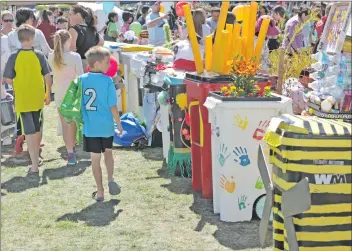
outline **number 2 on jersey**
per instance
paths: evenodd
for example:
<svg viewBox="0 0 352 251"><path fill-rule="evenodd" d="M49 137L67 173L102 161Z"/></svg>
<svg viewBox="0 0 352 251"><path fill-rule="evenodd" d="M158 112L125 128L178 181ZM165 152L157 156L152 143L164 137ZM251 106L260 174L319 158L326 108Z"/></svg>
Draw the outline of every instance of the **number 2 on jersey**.
<svg viewBox="0 0 352 251"><path fill-rule="evenodd" d="M89 99L85 106L87 111L97 111L97 107L93 105L95 104L94 103L96 99L96 91L94 89L90 88L89 88L85 90L84 94L91 97Z"/></svg>

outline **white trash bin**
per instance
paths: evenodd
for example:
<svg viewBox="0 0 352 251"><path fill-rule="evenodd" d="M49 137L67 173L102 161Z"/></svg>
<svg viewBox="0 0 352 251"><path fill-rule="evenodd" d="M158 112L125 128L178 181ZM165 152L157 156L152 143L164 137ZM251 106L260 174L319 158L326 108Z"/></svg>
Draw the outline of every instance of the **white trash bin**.
<svg viewBox="0 0 352 251"><path fill-rule="evenodd" d="M266 193L260 177L257 161L258 146L261 144L268 159L269 153L268 147L263 145L262 139L272 117L275 117L282 113L288 113L292 114L292 102L289 98L276 95L276 98L280 97L282 101L231 101L224 99L219 96L210 94L204 105L209 109L209 121L212 127L212 159L213 181L213 195L214 213L220 213L220 220L228 222L250 221L252 218L253 207L257 199Z"/></svg>

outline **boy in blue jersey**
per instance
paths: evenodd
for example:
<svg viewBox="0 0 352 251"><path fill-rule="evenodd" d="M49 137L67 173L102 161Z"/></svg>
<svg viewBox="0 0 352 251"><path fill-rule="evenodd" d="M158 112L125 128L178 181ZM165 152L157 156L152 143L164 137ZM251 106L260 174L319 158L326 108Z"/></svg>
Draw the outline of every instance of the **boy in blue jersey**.
<svg viewBox="0 0 352 251"><path fill-rule="evenodd" d="M102 172L100 164L101 156L103 152L108 175L108 180L109 194L114 195L119 194L121 190L120 186L115 182L113 177L114 165L114 161L112 153L113 138L114 134L114 119L117 124L119 134L122 134L123 130L121 126L117 105L117 99L115 86L111 78L103 74L107 71L110 65L110 51L104 47L96 46L90 49L86 54L86 58L90 68L90 72L82 75L80 78L82 85L82 111L84 123L83 127L84 145L84 151L90 152L92 165L93 174L97 185L97 191L92 194L93 198L97 201L104 201L104 190L102 180Z"/></svg>

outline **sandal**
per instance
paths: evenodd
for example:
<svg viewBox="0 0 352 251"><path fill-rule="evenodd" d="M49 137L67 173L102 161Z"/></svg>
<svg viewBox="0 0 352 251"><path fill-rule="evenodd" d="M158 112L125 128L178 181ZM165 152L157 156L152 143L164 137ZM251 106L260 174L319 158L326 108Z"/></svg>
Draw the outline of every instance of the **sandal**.
<svg viewBox="0 0 352 251"><path fill-rule="evenodd" d="M98 197L96 196L98 192L99 191L96 191L92 193L92 198L94 199L98 202L103 202L104 201L104 197Z"/></svg>
<svg viewBox="0 0 352 251"><path fill-rule="evenodd" d="M28 175L39 175L39 171L35 172L32 171L30 167L27 172Z"/></svg>
<svg viewBox="0 0 352 251"><path fill-rule="evenodd" d="M116 195L120 194L121 190L121 187L113 180L112 180L108 182L109 192L112 195Z"/></svg>

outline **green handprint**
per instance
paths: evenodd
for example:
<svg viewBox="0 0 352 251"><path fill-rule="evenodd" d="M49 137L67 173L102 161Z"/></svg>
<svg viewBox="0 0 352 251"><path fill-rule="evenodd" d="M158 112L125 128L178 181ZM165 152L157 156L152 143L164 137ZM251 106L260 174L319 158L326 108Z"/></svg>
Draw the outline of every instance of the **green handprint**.
<svg viewBox="0 0 352 251"><path fill-rule="evenodd" d="M220 147L220 152L218 158L219 162L221 167L223 167L227 159L230 155L230 154L231 153L227 154L227 150L228 148L224 145L226 144L221 144Z"/></svg>
<svg viewBox="0 0 352 251"><path fill-rule="evenodd" d="M246 201L248 197L246 195L242 195L240 199L238 196L238 202L239 210L247 209L246 208Z"/></svg>
<svg viewBox="0 0 352 251"><path fill-rule="evenodd" d="M263 189L264 188L264 184L261 178L262 177L258 177L258 178L255 184L255 188L259 190Z"/></svg>

